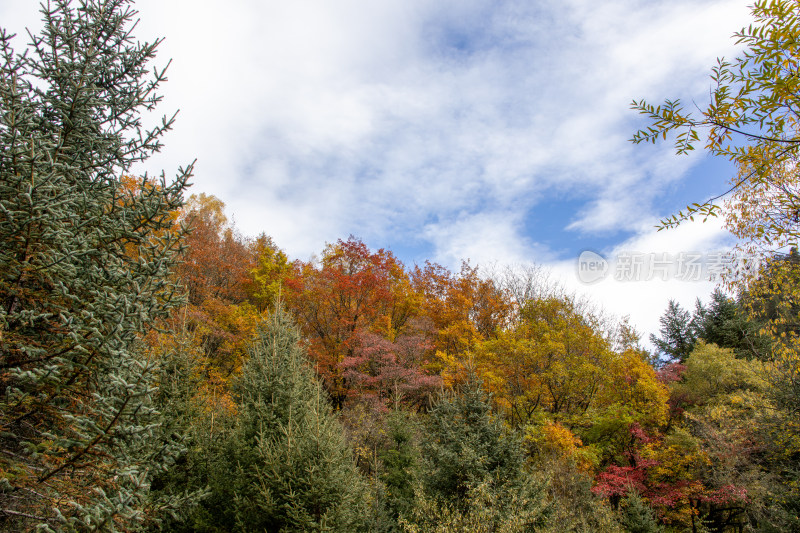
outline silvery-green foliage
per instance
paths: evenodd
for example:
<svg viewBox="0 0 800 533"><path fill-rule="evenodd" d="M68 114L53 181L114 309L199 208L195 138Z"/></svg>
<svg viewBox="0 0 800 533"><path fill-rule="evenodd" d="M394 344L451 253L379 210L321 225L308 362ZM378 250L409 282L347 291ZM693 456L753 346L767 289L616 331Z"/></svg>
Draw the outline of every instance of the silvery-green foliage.
<svg viewBox="0 0 800 533"><path fill-rule="evenodd" d="M0 451L0 530L52 529L83 530L130 529L147 516L142 504L152 475L170 462L178 442L160 439L159 417L151 402L156 362L141 345L142 336L177 302L176 289L168 275L181 246L182 231L175 228L173 212L181 206L190 169L181 170L173 181L124 178L155 151L172 120L150 129L143 127L142 113L154 109L160 99L157 90L165 74L151 65L158 43L138 43L132 35L136 14L128 0L55 0L42 7L43 30L24 39L0 29Z"/></svg>

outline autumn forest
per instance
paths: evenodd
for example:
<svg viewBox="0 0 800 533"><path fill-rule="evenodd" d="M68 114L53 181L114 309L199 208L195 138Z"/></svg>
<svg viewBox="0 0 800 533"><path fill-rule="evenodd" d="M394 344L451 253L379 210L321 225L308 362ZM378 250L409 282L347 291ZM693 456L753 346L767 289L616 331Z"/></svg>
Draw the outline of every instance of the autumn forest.
<svg viewBox="0 0 800 533"><path fill-rule="evenodd" d="M714 70L718 88L708 109L690 117L675 100L660 106L633 102L651 125L634 135L634 143L673 138L680 153L707 135L706 151L735 160L739 174L725 203L698 203L662 222L664 230L693 217L721 216L740 242L738 251L762 257L761 269L748 279L727 280L690 310L673 301L663 310L660 332L645 340L628 322L554 282L544 268L533 265L488 268L465 260L456 272L431 261L408 266L386 249L372 249L354 235L330 243L309 261L291 257L267 233L246 237L228 220L223 199L189 189L192 167L181 168L175 178L138 176L130 170L158 150L171 119L147 131L139 116L156 105L165 73L149 67L159 43L139 43L133 34L136 13L128 0L55 0L44 7L45 29L27 46L2 30L0 110L0 531L63 531L612 532L800 531L800 258L798 254L797 115L800 9L795 1L756 2L743 58Z"/></svg>

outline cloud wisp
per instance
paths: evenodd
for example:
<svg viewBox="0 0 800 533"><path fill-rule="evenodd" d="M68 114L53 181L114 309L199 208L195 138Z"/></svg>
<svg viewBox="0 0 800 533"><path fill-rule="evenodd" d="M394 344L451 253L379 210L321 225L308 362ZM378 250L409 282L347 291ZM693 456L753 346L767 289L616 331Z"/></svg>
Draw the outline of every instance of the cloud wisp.
<svg viewBox="0 0 800 533"><path fill-rule="evenodd" d="M141 20L137 36L143 40L165 35L159 62L172 58L162 111L182 110L163 151L146 168L153 174L197 159L195 189L222 198L245 234L268 233L293 257L306 258L332 240L355 233L374 247L398 246L406 262L431 259L453 267L464 257L478 263L534 261L557 266L575 252L576 243L598 238L610 250L616 239L647 239L655 220L672 208L662 205L664 193L687 176L699 158L674 158L668 146L634 147L627 141L641 122L627 106L634 97L654 100L680 95L704 101L710 88L707 74L716 56L734 54L731 33L748 22L747 3L741 0L632 0L541 2L475 0L461 1L391 0L384 2L301 0L296 2L137 0ZM0 5L0 20L19 31L36 17L27 3L10 2ZM563 201L558 228L538 217L558 211Z"/></svg>
<svg viewBox="0 0 800 533"><path fill-rule="evenodd" d="M167 36L164 53L175 58L165 104L183 109L171 149L158 163L198 157L197 186L225 198L245 232L267 231L291 252L301 257L321 248L322 243L353 232L378 245L390 236L409 245L427 239L438 260L459 253L456 241L475 243L475 224L488 224L479 233L486 250L520 248L512 239L541 254L540 238L519 223L542 202L566 195L583 201L564 230L596 233L635 229L636 221L659 214L655 200L667 185L685 175L693 161L673 159L667 146L641 151L627 143L637 119L626 107L632 98L685 94L697 97L708 89L707 70L715 56L730 52L728 35L747 17L743 3L728 1L651 3L622 0L602 3L574 1L543 7L524 2L341 2L264 3L240 0L222 10L208 3L142 1L138 4L146 31Z"/></svg>

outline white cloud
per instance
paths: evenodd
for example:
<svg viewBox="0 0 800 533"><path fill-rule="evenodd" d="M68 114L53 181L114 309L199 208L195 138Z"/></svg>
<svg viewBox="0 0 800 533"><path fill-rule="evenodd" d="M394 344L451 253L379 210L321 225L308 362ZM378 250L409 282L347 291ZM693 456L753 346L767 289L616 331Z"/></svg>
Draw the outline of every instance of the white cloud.
<svg viewBox="0 0 800 533"><path fill-rule="evenodd" d="M165 140L166 148L146 166L152 173L164 168L168 173L197 157L195 190L220 196L245 234L268 233L294 257L306 258L328 242L354 233L377 247L388 241L432 247L431 257L456 268L461 258L483 261L554 261L553 253L540 243L547 237L530 233L523 222L538 203L554 196L587 200L564 224L577 234L604 235L622 229L644 235L639 225L663 214L658 200L667 188L682 180L696 159L672 157L670 147L633 147L628 141L640 119L627 107L633 98L660 99L682 95L704 101L714 57L733 53L731 33L749 21L744 0L607 0L571 0L559 3L483 0L438 2L393 0L383 2L302 0L290 2L169 0L138 0L141 22L136 35L145 40L164 35L159 64L173 57L161 112L181 109L175 129ZM598 294L612 305L636 313L645 293L660 309L661 285L632 285ZM27 2L0 3L0 21L18 29L38 18ZM657 241L631 244L665 246L671 233L660 233Z"/></svg>
<svg viewBox="0 0 800 533"><path fill-rule="evenodd" d="M582 283L578 274L578 258L550 264L554 274L565 286L602 304L605 309L620 317L630 316L631 322L647 339L651 333L657 334L660 328L659 320L671 298L691 311L697 298L706 301L718 283L705 278L705 270L702 279L694 279L689 275L686 280L677 279L673 269L663 277L657 271L651 280L647 280L647 267L643 268L637 279L625 281L615 270L616 260L626 253L656 254L656 259L664 261L674 269L678 269L679 254L701 254L703 260L708 260L712 254L729 251L732 247L731 235L722 230L720 220L710 219L704 223L698 220L682 224L675 229L658 232L650 226L643 225L637 234L602 254L609 262L610 268L604 280L591 284ZM645 264L653 259L646 257Z"/></svg>
<svg viewBox="0 0 800 533"><path fill-rule="evenodd" d="M475 214L462 213L454 220L431 223L425 226L422 234L434 244L437 253L433 260L446 265L457 265L462 260L469 260L472 264L488 265L496 263L503 264L515 264L522 263L529 259L532 249L536 252L541 261L552 260L552 256L547 249L519 236L519 221L504 212L482 212Z"/></svg>
<svg viewBox="0 0 800 533"><path fill-rule="evenodd" d="M581 193L598 199L574 217L572 229L603 231L631 221L631 216L611 216L637 208L637 215L646 215L667 174L681 175L689 165L665 158L666 146L643 159L627 142L635 116L626 109L631 97L696 93L698 74L704 81L711 58L730 49L731 20L741 15L740 2L676 2L666 7L642 2L575 2L544 8L517 3L457 2L437 7L425 2L344 3L300 2L280 4L238 1L221 11L216 3L139 1L145 31L168 36L163 53L175 58L165 106L183 108L175 134L168 139L166 155L154 162L169 167L198 155L197 188L220 195L235 211L245 232L267 231L291 252L305 256L323 243L349 233L376 236L404 234L411 240L430 216L455 222L465 210L505 211L508 218L519 219L551 188ZM445 49L448 31L472 34L485 27L472 50ZM267 212L298 213L292 220L278 219ZM654 158L662 167L667 160L670 171L653 172ZM526 239L516 225L518 240Z"/></svg>

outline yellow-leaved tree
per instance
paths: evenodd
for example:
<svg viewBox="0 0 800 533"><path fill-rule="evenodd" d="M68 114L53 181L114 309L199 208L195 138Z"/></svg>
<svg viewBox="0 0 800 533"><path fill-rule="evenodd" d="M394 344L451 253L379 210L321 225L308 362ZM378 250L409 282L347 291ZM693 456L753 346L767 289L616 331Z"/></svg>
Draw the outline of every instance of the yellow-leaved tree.
<svg viewBox="0 0 800 533"><path fill-rule="evenodd" d="M632 107L650 119L650 125L633 136L633 143L654 142L675 132L675 148L679 154L687 154L704 137L706 150L713 155L727 158L735 163L740 172L731 179L730 190L702 203L696 203L662 221L661 228L673 227L688 219L725 214L728 229L743 239L745 250L772 253L776 246L797 245L799 208L797 159L800 155L800 128L797 99L800 88L800 3L793 0L760 0L751 7L755 23L734 34L738 44L745 45L742 54L731 62L720 58L711 75L714 85L709 104L697 113L688 112L679 100L667 100L658 107L643 101L633 101Z"/></svg>
<svg viewBox="0 0 800 533"><path fill-rule="evenodd" d="M800 230L800 107L797 102L800 90L800 3L796 0L758 0L751 8L754 22L734 35L738 44L744 45L740 56L730 62L721 59L711 72L714 85L708 106L691 113L677 100L667 100L658 107L643 101L633 101L632 107L650 119L650 125L633 136L633 143L655 142L675 132L675 147L679 154L689 152L703 137L708 153L730 159L738 169L727 191L703 203L696 203L661 221L660 229L669 228L695 217L724 216L726 228L741 239L737 250L746 257L759 259L763 265L749 275L727 280L729 287L740 290L754 317L762 324L761 334L771 340L769 349L759 356L765 360L774 410L774 420L762 428L763 443L770 452L765 467L773 471L782 485L783 497L774 503L786 513L778 529L800 527L796 512L800 504L800 479L796 467L800 454L800 428L796 422L800 404L800 286L798 280L800 261L797 252Z"/></svg>

